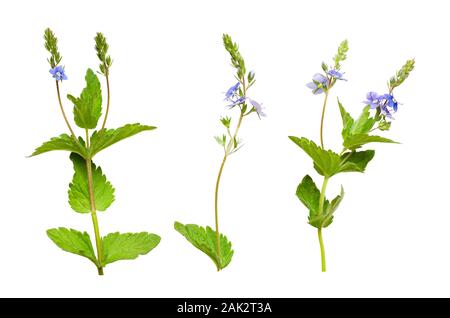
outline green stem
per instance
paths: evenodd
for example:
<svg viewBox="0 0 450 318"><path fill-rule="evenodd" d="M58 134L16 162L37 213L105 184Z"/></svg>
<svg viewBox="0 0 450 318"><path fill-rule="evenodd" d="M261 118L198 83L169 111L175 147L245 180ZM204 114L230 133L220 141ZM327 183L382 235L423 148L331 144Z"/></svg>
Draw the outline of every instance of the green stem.
<svg viewBox="0 0 450 318"><path fill-rule="evenodd" d="M324 148L323 135L323 131L324 121L326 106L329 93L329 92L327 89L325 92L325 96L323 105L322 112L320 128L320 137L321 147Z"/></svg>
<svg viewBox="0 0 450 318"><path fill-rule="evenodd" d="M320 195L319 202L319 207L318 216L323 215L324 210L325 194L329 178L330 177L324 177L323 183ZM320 247L321 255L322 272L326 272L326 265L325 252L323 240L322 235L322 228L318 228L318 235Z"/></svg>
<svg viewBox="0 0 450 318"><path fill-rule="evenodd" d="M329 92L334 83L329 79L328 89L324 90L325 95L322 110L321 120L320 127L320 136L321 148L324 149L323 132L325 114L326 108ZM318 213L320 217L323 214L325 198L325 194L329 178L330 177L324 177L321 191L319 201L319 209ZM318 228L318 235L321 253L322 272L326 272L326 262L324 245L322 235L322 228Z"/></svg>
<svg viewBox="0 0 450 318"><path fill-rule="evenodd" d="M96 212L92 212L91 215L94 228L96 243L98 265L97 270L98 268L98 273L99 275L103 275L103 268L101 264L102 260L102 248L101 243L102 245L101 238L98 223L98 221Z"/></svg>
<svg viewBox="0 0 450 318"><path fill-rule="evenodd" d="M106 80L107 88L107 102L105 115L101 129L104 129L105 127L109 112L110 104L110 90L109 75L109 71L107 71L105 76Z"/></svg>
<svg viewBox="0 0 450 318"><path fill-rule="evenodd" d="M87 129L85 129L86 143L86 148L89 148L90 146L89 134L89 130Z"/></svg>
<svg viewBox="0 0 450 318"><path fill-rule="evenodd" d="M217 177L215 191L215 223L216 235L216 239L218 258L218 263L219 265L217 269L219 271L221 270L220 265L221 267L221 262L220 241L219 223L218 212L218 194L221 177L225 163L227 158L227 154L225 153L224 157L220 166L219 172Z"/></svg>
<svg viewBox="0 0 450 318"><path fill-rule="evenodd" d="M96 245L97 253L97 260L98 264L97 266L99 275L103 275L103 270L102 261L103 257L102 248L102 242L98 222L96 211L94 192L93 185L92 166L92 162L91 158L86 158L86 163L88 182L88 189L90 201L91 215L94 229ZM86 143L88 146L90 142L89 139L88 129L86 129Z"/></svg>
<svg viewBox="0 0 450 318"><path fill-rule="evenodd" d="M322 215L323 213L324 204L325 198L325 194L329 178L328 177L324 177L323 183L320 195L319 202L319 215Z"/></svg>
<svg viewBox="0 0 450 318"><path fill-rule="evenodd" d="M57 80L56 82L57 96L61 112L65 122L73 138L76 139L76 136L68 120L63 107L60 94L59 82Z"/></svg>
<svg viewBox="0 0 450 318"><path fill-rule="evenodd" d="M321 264L322 272L326 272L326 261L324 245L322 235L322 228L319 228L318 231L318 235L320 247L321 253Z"/></svg>

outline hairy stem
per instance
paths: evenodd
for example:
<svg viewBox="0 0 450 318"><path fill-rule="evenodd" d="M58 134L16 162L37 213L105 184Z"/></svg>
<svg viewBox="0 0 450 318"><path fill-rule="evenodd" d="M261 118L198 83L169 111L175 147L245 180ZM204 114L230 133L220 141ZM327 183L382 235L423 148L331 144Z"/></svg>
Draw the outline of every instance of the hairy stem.
<svg viewBox="0 0 450 318"><path fill-rule="evenodd" d="M217 177L215 191L215 219L216 239L217 249L219 266L218 266L217 270L220 271L221 260L220 243L219 223L218 212L218 194L221 177L225 163L227 158L227 154L225 153L224 157L220 166L219 172Z"/></svg>
<svg viewBox="0 0 450 318"><path fill-rule="evenodd" d="M319 202L319 215L322 215L324 211L323 212L324 207L325 195L326 190L329 178L328 177L324 177L323 183L320 195Z"/></svg>
<svg viewBox="0 0 450 318"><path fill-rule="evenodd" d="M318 216L323 215L324 210L325 194L329 178L328 177L324 177L323 183L320 195L319 202L319 209L318 213L320 215ZM318 235L320 247L321 255L322 272L326 272L326 265L325 252L323 240L322 235L322 228L318 228Z"/></svg>
<svg viewBox="0 0 450 318"><path fill-rule="evenodd" d="M106 77L107 91L107 102L105 115L101 129L104 129L105 127L109 112L110 104L110 89L109 76L109 72L106 72L105 79Z"/></svg>
<svg viewBox="0 0 450 318"><path fill-rule="evenodd" d="M321 256L321 264L322 272L326 272L326 261L324 245L322 235L322 228L319 228L318 231L318 237L320 246Z"/></svg>
<svg viewBox="0 0 450 318"><path fill-rule="evenodd" d="M58 81L54 81L56 82L57 95L60 108L62 115L67 126L72 136L72 137L76 139L76 136L67 118L63 107L61 98L60 93L59 83Z"/></svg>
<svg viewBox="0 0 450 318"><path fill-rule="evenodd" d="M86 143L86 147L89 148L90 146L89 131L86 127L85 131Z"/></svg>
<svg viewBox="0 0 450 318"><path fill-rule="evenodd" d="M322 111L320 129L320 137L321 147L324 148L323 135L323 130L326 107L329 93L329 91L327 90L323 93L325 94Z"/></svg>
<svg viewBox="0 0 450 318"><path fill-rule="evenodd" d="M102 261L103 257L102 248L102 242L98 222L96 211L94 192L93 184L92 167L92 162L91 158L87 158L86 163L88 182L88 189L90 201L91 213L92 220L94 229L97 253L98 269L98 274L103 276L103 270ZM86 129L86 142L89 146L89 140L88 129Z"/></svg>

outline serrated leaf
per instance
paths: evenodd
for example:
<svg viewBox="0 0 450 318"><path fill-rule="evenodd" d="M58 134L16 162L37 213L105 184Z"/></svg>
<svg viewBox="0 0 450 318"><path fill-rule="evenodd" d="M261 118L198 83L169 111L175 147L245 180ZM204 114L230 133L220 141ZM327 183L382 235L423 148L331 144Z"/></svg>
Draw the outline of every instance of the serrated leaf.
<svg viewBox="0 0 450 318"><path fill-rule="evenodd" d="M72 181L69 185L69 189L68 193L69 197L69 203L73 210L80 213L90 213L91 211L90 200L88 188L87 168L85 159L77 154L73 153L69 156L73 163L75 173L74 174ZM114 201L114 189L110 182L107 180L100 167L96 167L92 162L92 174L95 206L97 211L105 211Z"/></svg>
<svg viewBox="0 0 450 318"><path fill-rule="evenodd" d="M184 225L178 222L174 222L174 228L188 240L192 244L198 249L202 251L211 258L211 259L215 264L218 270L223 269L230 264L234 252L230 243L224 234L220 234L220 248L221 258L219 259L217 251L217 245L216 232L209 227L204 228L194 224L188 224Z"/></svg>
<svg viewBox="0 0 450 318"><path fill-rule="evenodd" d="M343 128L342 135L345 140L349 135L360 134L366 134L370 132L377 120L373 117L370 116L370 106L365 106L361 114L356 121L352 117L345 109L340 100L338 100L341 116L343 123Z"/></svg>
<svg viewBox="0 0 450 318"><path fill-rule="evenodd" d="M330 204L325 210L327 215L332 214L336 211L339 205L343 199L344 197L344 190L342 186L341 185L341 190L340 194L333 199Z"/></svg>
<svg viewBox="0 0 450 318"><path fill-rule="evenodd" d="M59 247L65 251L71 253L79 255L87 258L93 262L97 266L97 261L93 247L89 236L87 232L81 232L73 229L69 229L61 227L47 230L47 234L50 239Z"/></svg>
<svg viewBox="0 0 450 318"><path fill-rule="evenodd" d="M306 175L298 186L296 192L297 196L303 204L307 207L310 212L310 216L314 216L318 214L319 206L320 192L312 179L309 175Z"/></svg>
<svg viewBox="0 0 450 318"><path fill-rule="evenodd" d="M376 122L376 118L370 117L370 106L366 106L357 120L356 120L352 126L351 130L351 134L365 134L370 132Z"/></svg>
<svg viewBox="0 0 450 318"><path fill-rule="evenodd" d="M135 259L140 255L144 255L148 253L158 245L161 239L158 235L145 232L135 233L125 233L121 234L118 232L108 234L108 235L102 238L103 246L103 255L102 266L121 260L130 260Z"/></svg>
<svg viewBox="0 0 450 318"><path fill-rule="evenodd" d="M338 98L338 103L340 110L342 121L343 123L342 136L344 140L351 134L352 127L354 123L354 119L352 117L345 109L339 99Z"/></svg>
<svg viewBox="0 0 450 318"><path fill-rule="evenodd" d="M322 222L322 227L327 227L332 223L334 216L334 212L336 211L344 197L344 190L342 186L341 185L341 190L340 195L336 196L331 202L325 211L325 217Z"/></svg>
<svg viewBox="0 0 450 318"><path fill-rule="evenodd" d="M387 138L379 136L364 134L357 134L355 135L351 135L347 137L344 141L344 147L351 150L354 150L368 143L376 142L385 143L398 143L388 138Z"/></svg>
<svg viewBox="0 0 450 318"><path fill-rule="evenodd" d="M339 155L330 150L325 150L316 145L314 142L303 137L299 138L294 136L289 136L290 139L307 153L311 157L314 162L314 166L318 173L322 175L327 177L331 177L339 171L340 163L340 159Z"/></svg>
<svg viewBox="0 0 450 318"><path fill-rule="evenodd" d="M75 105L73 110L75 123L81 128L90 129L96 128L99 119L101 115L102 107L102 96L100 82L96 74L90 69L88 69L85 78L86 82L86 86L83 90L79 98L77 98L69 94L68 93L67 98Z"/></svg>
<svg viewBox="0 0 450 318"><path fill-rule="evenodd" d="M370 117L370 106L366 106L357 120L355 121L350 115L344 108L338 99L338 102L340 109L343 125L342 135L344 140L344 147L351 150L355 150L365 144L372 142L380 142L395 143L395 142L387 138L379 136L372 136L368 134L370 132L377 121L375 117Z"/></svg>
<svg viewBox="0 0 450 318"><path fill-rule="evenodd" d="M320 215L309 216L309 224L317 228L324 228L329 226L332 222L334 217L334 213L338 207L343 198L344 194L343 188L341 185L341 193L332 200L331 203L327 200L325 200L324 209L323 213Z"/></svg>
<svg viewBox="0 0 450 318"><path fill-rule="evenodd" d="M325 197L324 200L323 212L319 216L319 208L320 192L319 190L310 176L306 175L301 182L298 187L296 193L297 196L300 200L309 210L309 214L308 218L309 224L314 227L319 228L323 227L324 221L326 218L326 211L329 210L329 202Z"/></svg>
<svg viewBox="0 0 450 318"><path fill-rule="evenodd" d="M126 138L130 137L139 133L145 131L156 129L156 127L152 126L142 125L138 123L128 124L119 128L115 129L103 129L99 131L94 132L91 137L91 143L90 148L92 157L99 152L104 149Z"/></svg>
<svg viewBox="0 0 450 318"><path fill-rule="evenodd" d="M375 150L368 150L364 151L355 151L344 153L341 157L342 162L341 167L339 172L364 172L367 165L373 158L375 154Z"/></svg>
<svg viewBox="0 0 450 318"><path fill-rule="evenodd" d="M78 154L83 157L87 157L87 151L85 147L83 139L80 137L77 142L73 137L66 134L61 134L60 136L51 138L49 141L45 142L33 152L31 156L35 156L47 152L57 150L61 150L73 152Z"/></svg>

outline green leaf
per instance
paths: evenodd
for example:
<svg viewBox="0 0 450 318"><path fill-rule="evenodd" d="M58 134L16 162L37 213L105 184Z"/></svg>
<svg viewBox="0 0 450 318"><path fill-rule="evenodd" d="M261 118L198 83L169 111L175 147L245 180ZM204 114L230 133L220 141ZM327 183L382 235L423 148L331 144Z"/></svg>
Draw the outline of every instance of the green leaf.
<svg viewBox="0 0 450 318"><path fill-rule="evenodd" d="M309 210L309 217L308 215L309 224L317 228L322 228L323 220L325 216L323 212L320 216L319 213L319 208L320 192L312 179L308 174L302 180L302 181L297 188L296 195L300 200ZM324 198L324 202L323 211L327 210L329 205L329 201Z"/></svg>
<svg viewBox="0 0 450 318"><path fill-rule="evenodd" d="M351 134L365 134L370 132L377 120L375 118L371 117L370 116L370 106L366 106L359 117L354 123L352 126L351 130Z"/></svg>
<svg viewBox="0 0 450 318"><path fill-rule="evenodd" d="M73 152L78 154L83 157L87 157L87 151L84 144L84 140L80 137L77 142L74 138L66 134L61 134L60 136L51 138L50 140L44 143L34 151L30 157L38 155L47 152L57 150L63 150Z"/></svg>
<svg viewBox="0 0 450 318"><path fill-rule="evenodd" d="M373 158L375 154L375 150L367 150L365 151L356 151L348 152L344 153L341 157L342 162L341 167L339 172L364 172L367 165Z"/></svg>
<svg viewBox="0 0 450 318"><path fill-rule="evenodd" d="M396 143L396 142L384 137L378 136L374 136L367 134L370 132L377 121L375 117L370 117L370 106L366 106L356 122L344 108L338 99L338 102L340 110L343 123L343 127L342 134L344 141L343 145L347 149L354 150L360 147L365 144L373 142ZM387 130L390 125L386 125Z"/></svg>
<svg viewBox="0 0 450 318"><path fill-rule="evenodd" d="M332 223L334 216L334 212L336 211L344 196L344 190L342 186L341 187L341 193L332 200L330 204L325 211L325 216L322 222L322 227L327 227Z"/></svg>
<svg viewBox="0 0 450 318"><path fill-rule="evenodd" d="M377 120L373 117L370 117L370 106L366 106L357 120L355 121L351 116L345 109L341 102L340 102L338 98L338 102L343 123L343 128L342 135L345 141L348 136L356 134L366 134L370 132Z"/></svg>
<svg viewBox="0 0 450 318"><path fill-rule="evenodd" d="M324 212L320 215L310 215L309 218L309 224L317 228L323 228L327 227L332 223L334 215L333 215L342 200L344 195L344 191L342 185L341 187L341 193L332 200L331 203L327 200L325 200L324 205Z"/></svg>
<svg viewBox="0 0 450 318"><path fill-rule="evenodd" d="M67 98L73 102L74 106L73 110L75 123L81 128L90 129L96 128L99 119L101 115L102 107L102 96L100 82L96 74L90 69L88 69L85 78L86 82L86 86L83 90L79 98L77 98L69 94Z"/></svg>
<svg viewBox="0 0 450 318"><path fill-rule="evenodd" d="M314 142L303 137L299 138L294 136L289 136L290 139L307 153L311 157L314 162L314 166L318 173L324 176L329 177L335 174L339 171L340 163L340 159L339 155L330 150L325 150L317 146Z"/></svg>
<svg viewBox="0 0 450 318"><path fill-rule="evenodd" d="M231 261L234 252L230 243L224 234L220 234L220 252L221 256L219 260L217 249L217 243L216 232L209 227L204 228L194 224L188 224L184 225L178 222L174 222L174 228L188 240L192 244L197 248L207 254L215 264L218 270L224 269Z"/></svg>
<svg viewBox="0 0 450 318"><path fill-rule="evenodd" d="M221 135L223 136L214 136L215 139L218 144L222 146L225 146L226 140L226 135Z"/></svg>
<svg viewBox="0 0 450 318"><path fill-rule="evenodd" d="M50 239L59 247L65 251L71 253L79 255L87 258L93 262L96 266L98 264L93 248L89 235L85 232L81 232L73 229L69 229L61 227L47 230L47 234Z"/></svg>
<svg viewBox="0 0 450 318"><path fill-rule="evenodd" d="M320 192L312 179L309 175L306 175L298 186L296 192L297 196L304 205L308 208L310 212L310 216L314 216L318 214L319 206Z"/></svg>
<svg viewBox="0 0 450 318"><path fill-rule="evenodd" d="M156 129L156 127L152 126L142 125L138 123L133 124L128 124L119 128L115 129L103 129L99 131L94 132L91 137L91 156L93 156L102 150L126 138L130 137L139 133L145 131Z"/></svg>
<svg viewBox="0 0 450 318"><path fill-rule="evenodd" d="M353 150L358 148L365 144L373 142L388 143L398 143L388 138L387 138L379 136L364 134L358 134L354 135L351 135L347 137L344 141L344 147L348 149Z"/></svg>
<svg viewBox="0 0 450 318"><path fill-rule="evenodd" d="M90 213L91 211L90 200L88 188L87 168L85 159L74 153L69 156L73 163L75 173L74 174L72 181L69 185L69 203L73 210L80 213ZM115 198L114 195L114 189L110 182L104 176L100 167L96 167L95 164L91 163L92 167L94 199L96 210L101 211L105 211L113 202Z"/></svg>
<svg viewBox="0 0 450 318"><path fill-rule="evenodd" d="M108 235L102 238L103 246L103 255L102 266L121 260L130 260L135 259L140 255L144 255L148 253L160 243L161 238L157 235L145 232L135 233L127 233L121 234L118 232L108 234Z"/></svg>
<svg viewBox="0 0 450 318"><path fill-rule="evenodd" d="M314 183L310 176L306 175L298 186L296 194L301 201L309 210L309 215L308 219L310 225L317 228L321 228L329 226L332 222L333 218L333 213L335 212L343 198L344 194L343 188L341 186L341 193L330 203L325 197L324 202L323 213L319 215L319 208L320 192Z"/></svg>
<svg viewBox="0 0 450 318"><path fill-rule="evenodd" d="M331 204L327 207L326 211L325 209L327 215L331 215L332 214L336 211L344 196L344 190L342 186L341 187L341 191L339 195L334 198L331 202Z"/></svg>
<svg viewBox="0 0 450 318"><path fill-rule="evenodd" d="M351 134L351 132L354 122L354 120L351 116L345 109L341 103L339 99L338 98L338 103L340 110L341 115L343 124L342 136L344 140Z"/></svg>

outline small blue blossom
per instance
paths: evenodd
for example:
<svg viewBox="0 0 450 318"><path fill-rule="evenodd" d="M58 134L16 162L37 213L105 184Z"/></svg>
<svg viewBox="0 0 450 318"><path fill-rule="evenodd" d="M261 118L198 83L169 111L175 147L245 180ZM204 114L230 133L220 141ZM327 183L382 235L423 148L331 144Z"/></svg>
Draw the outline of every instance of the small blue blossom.
<svg viewBox="0 0 450 318"><path fill-rule="evenodd" d="M54 68L49 70L49 71L53 78L57 80L58 81L67 80L68 78L66 74L63 66L57 65L59 66L54 67Z"/></svg>
<svg viewBox="0 0 450 318"><path fill-rule="evenodd" d="M397 112L398 107L398 103L392 94L386 94L385 93L384 98L386 101L387 106L391 107L394 111L395 112Z"/></svg>
<svg viewBox="0 0 450 318"><path fill-rule="evenodd" d="M373 92L368 92L366 95L366 101L362 102L367 105L370 105L371 110L372 109L374 109L378 107L380 103L380 97L383 97L378 94L379 93Z"/></svg>
<svg viewBox="0 0 450 318"><path fill-rule="evenodd" d="M236 95L234 98L231 98L227 100L231 102L231 104L227 105L229 108L232 108L237 105L242 104L246 101L246 97L240 97Z"/></svg>
<svg viewBox="0 0 450 318"><path fill-rule="evenodd" d="M229 88L225 94L225 100L229 100L236 95L236 93L240 85L240 82L236 83L236 84Z"/></svg>
<svg viewBox="0 0 450 318"><path fill-rule="evenodd" d="M398 103L392 94L384 94L380 95L375 92L368 92L366 96L366 101L362 102L368 106L369 104L371 109L379 108L381 114L389 118L389 119L393 119L392 113L397 112L398 108Z"/></svg>
<svg viewBox="0 0 450 318"><path fill-rule="evenodd" d="M380 108L381 114L385 116L390 119L394 119L386 103L382 103L381 105L380 103Z"/></svg>
<svg viewBox="0 0 450 318"><path fill-rule="evenodd" d="M266 117L266 115L263 110L262 104L261 104L256 101L252 99L248 98L248 99L250 103L253 107L258 115L258 116L265 117Z"/></svg>
<svg viewBox="0 0 450 318"><path fill-rule="evenodd" d="M238 90L240 86L240 82L236 83L236 84L229 88L225 94L225 99L223 100L230 102L230 104L226 107L232 108L238 105L244 104L248 101L253 107L254 111L261 117L265 117L266 115L263 110L262 104L261 104L254 100L246 96L239 96L238 91Z"/></svg>
<svg viewBox="0 0 450 318"><path fill-rule="evenodd" d="M328 81L327 77L322 74L318 73L312 77L313 82L307 83L306 86L311 89L312 89L313 94L319 94L323 93L323 88L326 88L328 83Z"/></svg>
<svg viewBox="0 0 450 318"><path fill-rule="evenodd" d="M327 74L334 78L338 80L345 80L345 81L347 80L343 78L343 74L345 73L342 73L334 69L327 71Z"/></svg>

